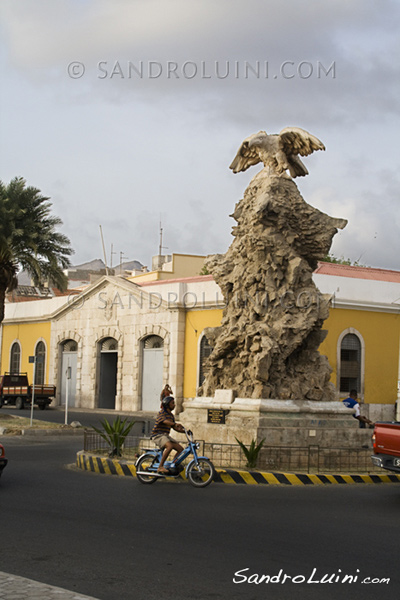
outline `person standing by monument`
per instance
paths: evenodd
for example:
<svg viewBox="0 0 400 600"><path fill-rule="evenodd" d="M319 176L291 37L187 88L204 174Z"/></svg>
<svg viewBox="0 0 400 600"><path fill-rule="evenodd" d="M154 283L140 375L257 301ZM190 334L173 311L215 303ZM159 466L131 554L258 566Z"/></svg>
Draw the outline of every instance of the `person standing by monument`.
<svg viewBox="0 0 400 600"><path fill-rule="evenodd" d="M358 395L357 390L354 389L350 391L349 397L343 400L343 404L349 408L353 408L355 412L354 411L353 417L359 421L359 427L364 429L366 425L374 426L374 423L365 417L360 414L360 405L358 399Z"/></svg>

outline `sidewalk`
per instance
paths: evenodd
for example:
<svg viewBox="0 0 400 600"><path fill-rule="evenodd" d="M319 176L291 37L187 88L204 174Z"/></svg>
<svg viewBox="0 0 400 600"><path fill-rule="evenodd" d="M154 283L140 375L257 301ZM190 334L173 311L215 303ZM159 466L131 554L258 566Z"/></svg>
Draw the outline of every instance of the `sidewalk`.
<svg viewBox="0 0 400 600"><path fill-rule="evenodd" d="M52 586L21 577L1 572L0 573L0 599L3 600L88 600L97 600L95 598L66 590L58 587Z"/></svg>

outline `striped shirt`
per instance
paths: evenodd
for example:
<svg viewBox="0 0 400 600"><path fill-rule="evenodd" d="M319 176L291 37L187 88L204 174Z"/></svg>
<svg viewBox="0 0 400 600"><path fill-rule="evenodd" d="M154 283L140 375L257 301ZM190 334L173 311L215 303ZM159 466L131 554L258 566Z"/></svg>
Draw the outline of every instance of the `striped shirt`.
<svg viewBox="0 0 400 600"><path fill-rule="evenodd" d="M155 424L152 431L151 436L152 437L162 434L169 435L171 426L164 421L169 420L175 423L175 416L164 407L159 411L157 416Z"/></svg>

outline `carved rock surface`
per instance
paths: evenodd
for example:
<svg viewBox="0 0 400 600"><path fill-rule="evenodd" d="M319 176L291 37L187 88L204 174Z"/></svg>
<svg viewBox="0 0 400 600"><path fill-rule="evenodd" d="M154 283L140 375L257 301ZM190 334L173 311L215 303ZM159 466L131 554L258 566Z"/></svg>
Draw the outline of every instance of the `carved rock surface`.
<svg viewBox="0 0 400 600"><path fill-rule="evenodd" d="M207 258L206 264L224 294L226 306L220 328L208 328L206 335L214 349L208 360L208 372L199 395L212 396L216 389L233 389L236 396L246 398L260 398L322 400L335 400L335 389L329 381L332 370L325 356L320 355L318 348L327 333L321 327L329 312L329 300L319 292L312 279L312 274L317 265L328 253L335 233L346 225L346 220L333 218L305 203L294 181L286 176L271 176L267 167L253 178L242 199L236 206L232 216L238 222L232 232L234 240L225 255L212 255Z"/></svg>

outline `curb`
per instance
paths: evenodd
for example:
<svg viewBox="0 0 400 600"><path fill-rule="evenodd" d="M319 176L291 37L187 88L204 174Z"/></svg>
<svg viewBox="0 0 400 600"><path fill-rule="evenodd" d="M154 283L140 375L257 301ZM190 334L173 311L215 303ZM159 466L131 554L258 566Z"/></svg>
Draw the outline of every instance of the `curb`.
<svg viewBox="0 0 400 600"><path fill-rule="evenodd" d="M333 474L319 474L266 472L246 471L220 468L216 470L215 482L231 484L264 485L320 485L367 484L400 483L400 475L392 474ZM134 461L113 459L99 456L83 451L78 451L75 465L82 470L103 474L134 477L136 473ZM185 479L184 471L180 477Z"/></svg>
<svg viewBox="0 0 400 600"><path fill-rule="evenodd" d="M0 571L0 598L11 600L14 599L27 600L31 599L52 600L98 600L91 596L84 595L77 592L68 590L23 577L10 574Z"/></svg>
<svg viewBox="0 0 400 600"><path fill-rule="evenodd" d="M84 431L84 427L78 428L70 428L64 427L66 428L57 428L51 429L53 428L43 429L38 428L36 429L21 429L21 435L29 436L42 435L48 436L53 435L77 435L81 434L82 435Z"/></svg>

